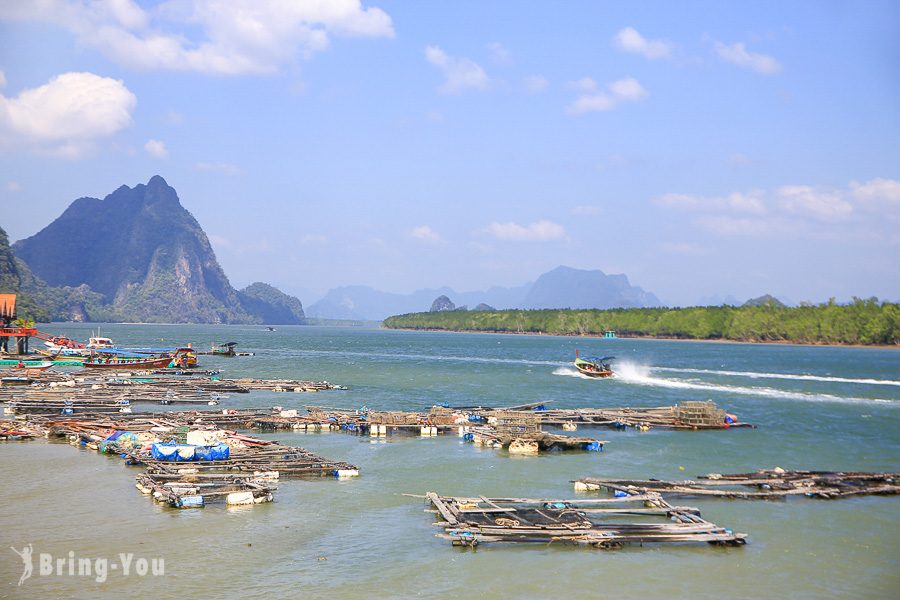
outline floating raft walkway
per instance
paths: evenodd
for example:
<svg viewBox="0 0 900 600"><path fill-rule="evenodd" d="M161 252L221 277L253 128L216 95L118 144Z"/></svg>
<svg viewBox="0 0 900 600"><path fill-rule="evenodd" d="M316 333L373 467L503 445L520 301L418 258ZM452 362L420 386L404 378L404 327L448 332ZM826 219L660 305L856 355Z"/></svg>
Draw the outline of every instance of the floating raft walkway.
<svg viewBox="0 0 900 600"><path fill-rule="evenodd" d="M737 533L702 519L698 509L672 506L657 494L629 495L617 498L586 500L559 500L516 498L452 497L429 492L424 496L442 520L436 524L444 530L438 537L450 540L454 546L474 547L486 543L562 543L605 549L615 549L627 544L706 543L716 545L740 546L746 543L747 534ZM637 522L623 522L619 520L624 514L640 517Z"/></svg>
<svg viewBox="0 0 900 600"><path fill-rule="evenodd" d="M752 473L734 474L710 474L698 477L701 481L630 480L585 477L574 482L576 491L583 491L605 489L617 494L642 495L653 493L676 496L713 497L736 499L780 499L792 496L803 496L816 498L831 499L863 495L890 495L900 493L900 473L864 472L792 471L777 468L770 470L760 470Z"/></svg>
<svg viewBox="0 0 900 600"><path fill-rule="evenodd" d="M343 389L339 386L325 382L290 380L220 379L211 376L180 375L175 373L154 374L148 373L98 374L83 372L74 374L42 373L22 385L0 385L0 403L5 403L4 414L107 414L131 411L131 406L137 404L178 404L217 405L231 393L247 393L253 390L288 391L301 392Z"/></svg>

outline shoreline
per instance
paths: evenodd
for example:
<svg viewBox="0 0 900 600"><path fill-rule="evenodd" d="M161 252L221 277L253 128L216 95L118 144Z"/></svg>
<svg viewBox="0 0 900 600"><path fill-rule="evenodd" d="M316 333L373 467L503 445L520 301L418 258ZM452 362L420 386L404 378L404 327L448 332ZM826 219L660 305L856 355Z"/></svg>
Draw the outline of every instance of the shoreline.
<svg viewBox="0 0 900 600"><path fill-rule="evenodd" d="M574 337L600 339L631 340L653 340L687 342L695 342L761 345L790 346L849 348L900 349L900 344L847 344L823 342L819 343L813 342L780 341L776 340L761 341L714 338L684 338L668 336L635 335L612 338L605 338L603 334L552 333L524 331L520 332L493 330L481 330L434 328L390 327L382 325L381 328L387 330L456 333L477 334L514 335L558 337Z"/></svg>

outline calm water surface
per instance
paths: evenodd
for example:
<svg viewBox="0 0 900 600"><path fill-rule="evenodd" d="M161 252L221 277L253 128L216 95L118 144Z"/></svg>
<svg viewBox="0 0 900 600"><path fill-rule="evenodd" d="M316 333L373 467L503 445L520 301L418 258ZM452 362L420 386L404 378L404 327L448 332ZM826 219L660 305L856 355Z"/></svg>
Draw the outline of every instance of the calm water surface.
<svg viewBox="0 0 900 600"><path fill-rule="evenodd" d="M340 433L281 433L264 436L359 465L361 477L351 480L314 479L282 482L274 503L238 510L221 507L179 511L158 506L134 489L135 469L118 459L48 441L0 444L0 597L262 598L267 597L422 597L547 598L695 597L890 598L900 597L900 498L872 497L829 502L803 499L766 502L682 500L678 503L698 506L709 520L751 535L743 549L699 546L631 548L610 552L553 546L485 546L474 552L458 549L439 539L421 500L401 496L402 492L568 498L574 495L570 481L581 476L682 478L710 472L739 472L771 467L900 471L900 351L892 349L838 348L387 331L349 328L281 327L274 333L250 326L180 326L108 325L101 332L121 344L195 344L234 341L255 357L227 359L201 356L202 367L223 369L223 375L325 379L351 389L314 394L233 394L221 407L326 405L353 408L424 410L435 403L503 405L552 400L555 407L657 406L708 398L760 428L710 432L580 430L610 442L603 453L566 453L514 458L502 451L480 449L451 436L424 438L393 436L382 442ZM111 570L104 584L87 577L35 575L17 588L23 562L8 548L30 544L38 554L116 559L120 553L165 560L165 576L125 577ZM585 354L618 356L619 379L588 381L569 368L576 346ZM92 327L59 323L43 329L86 340Z"/></svg>

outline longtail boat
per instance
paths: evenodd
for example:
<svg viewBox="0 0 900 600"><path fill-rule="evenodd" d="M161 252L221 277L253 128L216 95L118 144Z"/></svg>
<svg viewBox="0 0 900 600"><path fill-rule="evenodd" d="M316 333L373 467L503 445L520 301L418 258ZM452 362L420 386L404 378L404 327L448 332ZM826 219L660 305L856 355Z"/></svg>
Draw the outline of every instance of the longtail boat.
<svg viewBox="0 0 900 600"><path fill-rule="evenodd" d="M609 361L616 357L610 356L599 358L589 357L581 358L576 348L576 358L574 362L575 368L582 374L589 377L606 378L615 375L611 367Z"/></svg>
<svg viewBox="0 0 900 600"><path fill-rule="evenodd" d="M147 369L166 368L172 361L171 357L166 356L158 358L146 359L104 358L94 359L83 362L84 368L117 369Z"/></svg>

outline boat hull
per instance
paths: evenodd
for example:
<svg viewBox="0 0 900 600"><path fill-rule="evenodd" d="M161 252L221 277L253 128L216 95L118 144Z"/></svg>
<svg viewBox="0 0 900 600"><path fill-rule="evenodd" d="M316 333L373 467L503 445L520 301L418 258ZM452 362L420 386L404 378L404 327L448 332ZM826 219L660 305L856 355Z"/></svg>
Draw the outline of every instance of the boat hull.
<svg viewBox="0 0 900 600"><path fill-rule="evenodd" d="M612 377L614 373L610 370L602 370L598 371L586 369L578 365L575 365L575 368L582 374L589 377L598 378L605 378Z"/></svg>
<svg viewBox="0 0 900 600"><path fill-rule="evenodd" d="M102 369L120 369L118 370L133 369L164 368L168 366L172 360L171 356L149 360L129 361L96 362L88 361L83 363L85 368Z"/></svg>

